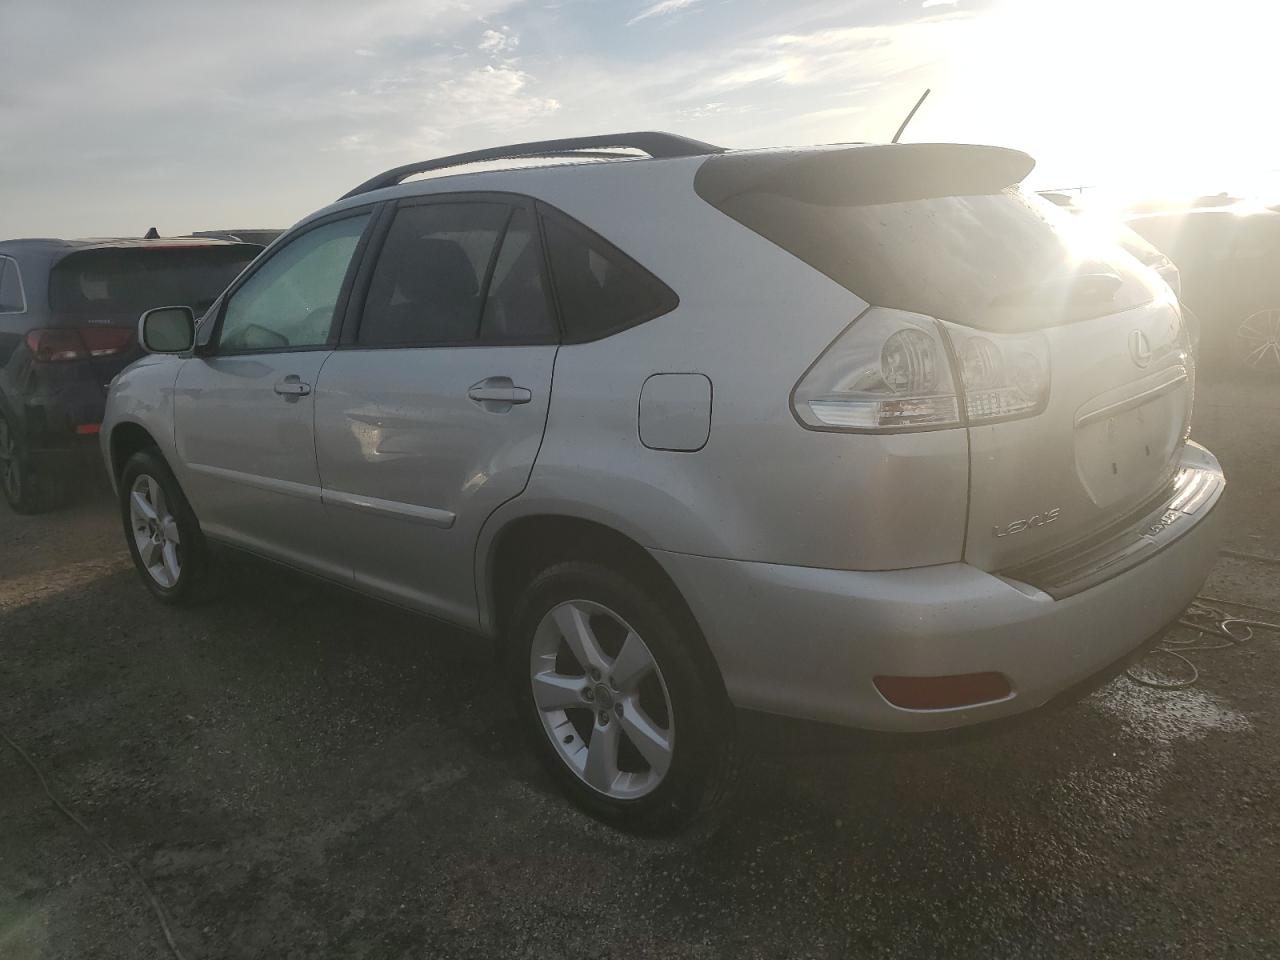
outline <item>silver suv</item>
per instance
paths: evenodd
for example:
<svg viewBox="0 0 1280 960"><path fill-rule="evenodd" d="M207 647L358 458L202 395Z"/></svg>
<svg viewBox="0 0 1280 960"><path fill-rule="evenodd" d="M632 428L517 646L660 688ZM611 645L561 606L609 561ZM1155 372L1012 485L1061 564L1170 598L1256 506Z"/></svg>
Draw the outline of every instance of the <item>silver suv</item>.
<svg viewBox="0 0 1280 960"><path fill-rule="evenodd" d="M877 731L928 732L1007 717L1076 691L1161 633L1197 592L1215 556L1222 473L1212 454L1188 440L1194 376L1177 301L1156 274L1017 186L1034 164L1025 154L993 147L919 144L732 152L672 135L645 133L517 145L397 168L370 181L285 233L232 284L197 325L187 308L152 310L139 323L149 355L115 379L102 432L103 451L117 486L128 547L150 592L171 603L196 596L206 575L208 541L233 545L497 639L502 669L540 756L570 797L597 816L634 827L673 826L715 801L732 766L736 707ZM403 180L460 164L532 156L595 160Z"/></svg>

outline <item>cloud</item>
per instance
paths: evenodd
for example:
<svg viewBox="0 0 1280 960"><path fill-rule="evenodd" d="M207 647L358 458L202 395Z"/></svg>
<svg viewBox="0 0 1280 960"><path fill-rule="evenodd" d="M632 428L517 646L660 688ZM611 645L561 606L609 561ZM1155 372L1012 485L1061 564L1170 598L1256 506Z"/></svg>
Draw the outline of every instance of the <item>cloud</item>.
<svg viewBox="0 0 1280 960"><path fill-rule="evenodd" d="M942 6L956 6L959 2L959 0L924 0L921 4L921 8L928 8Z"/></svg>
<svg viewBox="0 0 1280 960"><path fill-rule="evenodd" d="M659 0L641 11L640 13L628 20L626 25L629 27L650 18L664 16L680 11L700 2L700 0Z"/></svg>
<svg viewBox="0 0 1280 960"><path fill-rule="evenodd" d="M420 144L453 148L453 135L489 142L506 125L517 127L557 110L555 98L542 93L533 74L504 62L498 72L484 73L486 55L458 43L520 4L517 0L366 0L357 6L332 0L281 0L268 4L228 0L213 6L143 0L109 9L91 0L3 0L5 29L0 32L0 90L12 99L2 107L6 125L24 134L0 151L0 236L136 233L138 217L155 219L164 233L196 229L224 221L287 224L332 198L379 166L391 166ZM62 59L58 71L47 70L47 51L57 45ZM200 37L174 54L175 37ZM408 81L380 102L396 76Z"/></svg>
<svg viewBox="0 0 1280 960"><path fill-rule="evenodd" d="M3 0L5 28L0 34L0 99L7 129L23 131L0 149L0 236L136 233L138 219L155 220L165 234L234 222L284 226L379 170L404 162L507 142L627 129L663 128L734 146L870 138L894 127L917 93L897 90L919 63L963 42L953 26L961 14L909 15L907 23L876 23L903 14L898 0L866 0L852 21L848 0L789 0L784 9L760 5L756 16L743 16L741 6L697 0L629 0L634 22L698 12L700 30L667 30L661 47L638 48L596 4L482 0L283 0L224 0L217 7L147 0L106 8L97 0ZM175 60L174 37L200 37ZM60 49L60 70L47 71L47 50Z"/></svg>
<svg viewBox="0 0 1280 960"><path fill-rule="evenodd" d="M519 46L519 37L515 35L507 28L503 27L498 30L486 29L481 36L478 49L487 53L500 54L514 51Z"/></svg>

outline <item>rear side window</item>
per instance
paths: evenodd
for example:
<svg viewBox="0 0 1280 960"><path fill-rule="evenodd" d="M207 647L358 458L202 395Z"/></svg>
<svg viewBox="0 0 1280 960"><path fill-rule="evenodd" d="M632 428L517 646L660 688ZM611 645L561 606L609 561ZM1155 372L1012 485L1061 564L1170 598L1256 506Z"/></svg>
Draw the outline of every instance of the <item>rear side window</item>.
<svg viewBox="0 0 1280 960"><path fill-rule="evenodd" d="M0 313L19 313L24 312L26 308L24 292L17 262L11 258L0 256Z"/></svg>
<svg viewBox="0 0 1280 960"><path fill-rule="evenodd" d="M625 254L583 226L556 212L541 206L549 259L566 342L583 342L598 339L666 314L678 305L678 297L669 287Z"/></svg>
<svg viewBox="0 0 1280 960"><path fill-rule="evenodd" d="M478 202L420 204L399 208L387 236L372 276L357 341L365 346L422 345L476 342L479 338L485 284L511 211L507 204Z"/></svg>
<svg viewBox="0 0 1280 960"><path fill-rule="evenodd" d="M67 255L53 267L48 284L51 310L103 321L135 322L141 312L157 306L188 305L197 316L203 313L261 249L254 245L239 244L180 247L130 247L84 250Z"/></svg>
<svg viewBox="0 0 1280 960"><path fill-rule="evenodd" d="M721 211L796 256L871 304L919 313L973 327L994 330L1036 329L1117 312L1148 301L1155 295L1132 260L1115 245L1048 202L1011 187L996 189L960 178L939 176L928 156L918 170L895 177L892 156L857 147L810 160L804 177L781 168L755 184L746 176L738 186L716 183L714 159L699 172L698 192ZM1103 283L1091 282L1096 275L1107 275Z"/></svg>

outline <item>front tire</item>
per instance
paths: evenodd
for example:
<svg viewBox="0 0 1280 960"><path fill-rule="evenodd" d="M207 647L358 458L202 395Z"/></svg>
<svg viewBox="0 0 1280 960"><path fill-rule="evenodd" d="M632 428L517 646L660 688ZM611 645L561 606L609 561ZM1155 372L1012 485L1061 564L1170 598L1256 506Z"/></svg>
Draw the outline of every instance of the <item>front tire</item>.
<svg viewBox="0 0 1280 960"><path fill-rule="evenodd" d="M604 565L572 560L545 569L528 584L514 608L507 652L509 674L520 718L543 765L564 792L584 811L610 824L633 830L660 831L678 828L710 812L722 798L732 775L733 743L725 698L691 654L691 645L701 642L661 598Z"/></svg>
<svg viewBox="0 0 1280 960"><path fill-rule="evenodd" d="M126 542L135 565L144 584L157 599L170 604L184 604L199 598L208 582L207 548L197 520L176 479L157 450L153 448L137 452L126 462L119 484L120 509Z"/></svg>

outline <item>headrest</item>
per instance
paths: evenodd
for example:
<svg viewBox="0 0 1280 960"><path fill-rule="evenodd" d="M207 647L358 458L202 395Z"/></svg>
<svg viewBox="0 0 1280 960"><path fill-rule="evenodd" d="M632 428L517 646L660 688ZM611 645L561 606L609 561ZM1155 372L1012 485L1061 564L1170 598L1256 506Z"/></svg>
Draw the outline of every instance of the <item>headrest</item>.
<svg viewBox="0 0 1280 960"><path fill-rule="evenodd" d="M476 296L479 288L474 269L463 248L455 241L436 238L422 238L402 248L393 273L401 295L412 301L469 299Z"/></svg>

